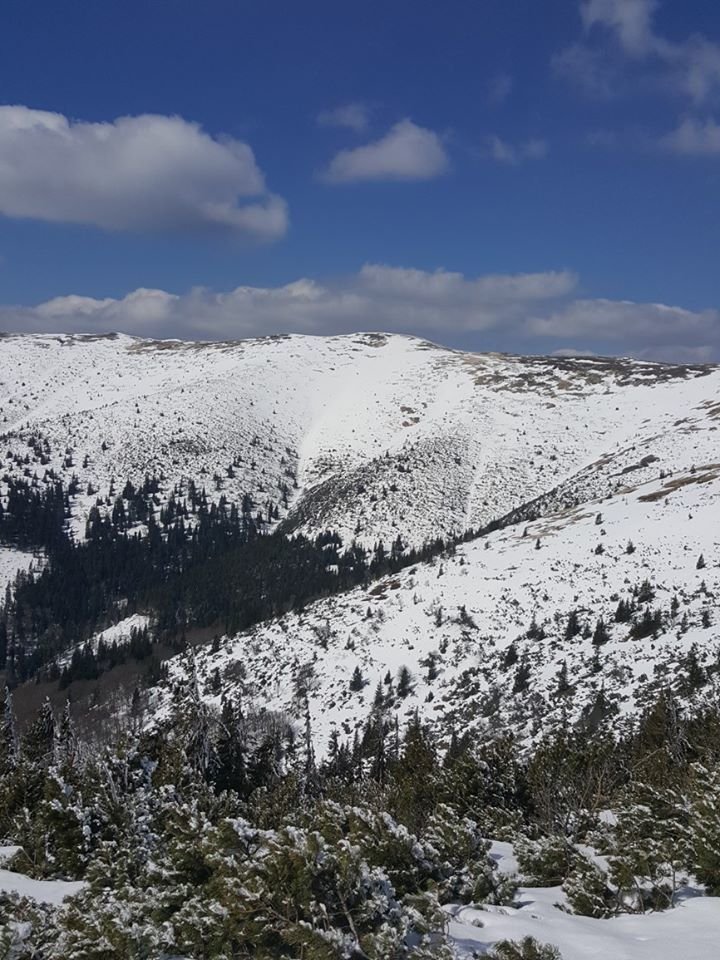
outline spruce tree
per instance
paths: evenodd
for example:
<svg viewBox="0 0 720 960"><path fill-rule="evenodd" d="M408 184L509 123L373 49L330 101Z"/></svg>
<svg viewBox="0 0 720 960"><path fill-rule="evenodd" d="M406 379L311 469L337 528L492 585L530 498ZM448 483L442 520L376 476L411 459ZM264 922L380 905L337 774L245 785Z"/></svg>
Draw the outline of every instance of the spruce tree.
<svg viewBox="0 0 720 960"><path fill-rule="evenodd" d="M24 756L30 763L45 764L52 758L55 741L55 720L50 700L46 697L35 718L23 737L22 750Z"/></svg>
<svg viewBox="0 0 720 960"><path fill-rule="evenodd" d="M6 687L3 707L2 724L0 728L0 776L9 774L16 766L19 754L19 745L16 727L11 690Z"/></svg>
<svg viewBox="0 0 720 960"><path fill-rule="evenodd" d="M397 685L397 690L398 696L404 699L414 691L414 685L412 675L406 665L402 665L398 672Z"/></svg>

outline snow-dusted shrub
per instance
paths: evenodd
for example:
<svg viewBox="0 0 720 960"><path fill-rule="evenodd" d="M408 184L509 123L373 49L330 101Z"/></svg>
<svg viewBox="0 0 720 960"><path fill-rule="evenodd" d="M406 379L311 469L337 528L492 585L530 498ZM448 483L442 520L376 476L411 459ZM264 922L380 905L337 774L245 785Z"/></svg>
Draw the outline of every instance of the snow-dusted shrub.
<svg viewBox="0 0 720 960"><path fill-rule="evenodd" d="M608 883L607 875L599 866L583 855L578 853L573 865L563 884L563 888L573 913L594 918L607 918L615 912L616 898Z"/></svg>
<svg viewBox="0 0 720 960"><path fill-rule="evenodd" d="M490 954L491 960L562 960L560 952L554 945L539 943L534 937L527 936L520 941L503 940L495 944Z"/></svg>
<svg viewBox="0 0 720 960"><path fill-rule="evenodd" d="M519 837L515 844L515 851L521 875L530 886L557 886L562 884L574 866L577 856L575 849L564 837L553 835L533 840L526 837Z"/></svg>

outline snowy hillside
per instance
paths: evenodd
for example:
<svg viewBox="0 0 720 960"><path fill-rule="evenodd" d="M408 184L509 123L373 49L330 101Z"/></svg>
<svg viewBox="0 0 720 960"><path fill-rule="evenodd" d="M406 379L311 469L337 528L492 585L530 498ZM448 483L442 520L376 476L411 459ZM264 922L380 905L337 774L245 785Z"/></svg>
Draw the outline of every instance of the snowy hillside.
<svg viewBox="0 0 720 960"><path fill-rule="evenodd" d="M692 666L694 697L713 681L718 632L713 611L720 559L716 526L720 464L720 371L713 367L660 365L628 360L531 358L461 353L409 337L361 334L334 338L291 336L230 343L154 342L125 337L7 336L1 339L0 417L5 468L0 487L13 478L77 480L70 506L72 530L82 538L88 512L97 502L109 510L127 482L158 476L157 502L191 479L211 497L279 504L281 530L317 533L332 528L371 547L379 539L413 544L504 519L502 528L457 550L455 556L408 569L392 579L320 602L197 653L198 665L213 699L238 684L253 701L300 716L307 693L320 742L334 730L348 737L362 724L375 699L403 719L417 707L447 728L501 722L521 726L530 737L555 716L627 712L665 683L683 685ZM34 557L5 549L0 556L0 574L5 582ZM614 622L620 600L634 606L629 616ZM405 665L412 676L398 694L398 671ZM177 660L170 671L181 674L187 665ZM573 611L578 629L567 629Z"/></svg>
<svg viewBox="0 0 720 960"><path fill-rule="evenodd" d="M75 474L80 483L72 508L78 535L96 498L117 495L125 482L156 473L164 491L190 477L216 498L223 494L231 501L248 492L258 503L277 502L291 529L317 531L335 527L347 541L355 536L371 546L379 538L419 543L429 537L480 526L563 482L600 457L614 457L663 433L672 449L675 420L688 418L685 429L700 429L718 411L720 375L706 367L671 367L628 361L546 359L464 354L409 337L365 334L330 338L288 336L230 343L154 342L116 335L106 337L6 336L0 339L0 428L6 474L43 477L49 469L67 482Z"/></svg>
<svg viewBox="0 0 720 960"><path fill-rule="evenodd" d="M380 690L384 709L404 721L415 709L447 730L513 728L531 738L550 723L587 716L589 723L646 705L662 686L672 686L682 697L703 697L715 682L720 650L720 622L717 611L720 588L720 459L716 429L710 420L700 420L599 461L541 506L548 514L534 521L516 523L458 548L455 555L409 569L364 589L329 599L233 638L225 638L215 654L206 648L194 656L209 697L237 689L243 697L301 718L307 691L314 730L323 744L333 729L346 738L362 727ZM412 675L411 690L398 693L398 674L405 665ZM590 490L604 495L564 510L562 499L588 496ZM616 621L621 600L635 610ZM182 676L188 664L176 659L173 669ZM356 669L362 677L363 688L352 690ZM627 471L643 458L652 458L652 464ZM574 632L568 625L573 610L578 624ZM595 633L601 619L606 633Z"/></svg>

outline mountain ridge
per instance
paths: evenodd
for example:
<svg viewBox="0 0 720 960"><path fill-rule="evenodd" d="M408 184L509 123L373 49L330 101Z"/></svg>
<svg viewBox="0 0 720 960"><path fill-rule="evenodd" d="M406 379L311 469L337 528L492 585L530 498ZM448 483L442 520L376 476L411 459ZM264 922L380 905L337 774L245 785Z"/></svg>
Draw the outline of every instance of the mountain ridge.
<svg viewBox="0 0 720 960"><path fill-rule="evenodd" d="M707 554L706 589L714 595L717 545L711 525L693 540L682 540L681 510L710 518L717 494L720 369L712 365L663 364L619 358L519 357L448 350L419 338L371 333L325 338L292 335L228 343L143 340L119 335L108 337L27 335L1 338L0 417L6 469L0 480L0 498L11 478L28 478L40 488L54 479L76 483L67 524L79 541L92 508L110 514L126 482L156 476L154 500L161 509L173 487L206 486L209 502L237 502L248 494L259 507L278 504L277 532L315 536L334 529L345 543L418 545L438 537L451 540L470 530L483 531L484 539L457 548L457 556L438 560L254 628L247 634L260 652L250 663L281 693L251 696L301 717L296 684L309 663L337 678L334 694L319 683L320 739L326 741L333 728L349 734L370 707L368 690L353 700L347 692L356 666L373 690L391 665L408 666L414 678L438 668L438 646L454 650L452 666L443 668L449 687L426 702L431 685L415 680L416 691L394 710L421 709L434 717L437 703L462 698L463 683L478 688L465 697L467 709L480 717L493 696L511 705L502 722L527 729L554 710L551 679L563 668L586 672L597 651L591 641L567 655L558 625L569 616L575 594L588 629L613 616L613 607L643 580L641 563L656 581L656 591L686 591L689 624L674 661L667 641L650 669L673 670L699 643L703 670L709 667L715 628L698 627L705 605L691 569L681 574L657 562L662 538L655 525L658 510L664 511L690 555ZM537 718L514 708L503 660L514 643L519 662L534 655L538 685ZM368 607L382 609L378 596L403 597L414 577L423 579L424 615L411 626L416 639L401 638L408 625L391 603L383 615L398 635L394 643L383 623L363 623ZM246 639L222 641L226 652L197 651L203 682L238 663ZM556 566L560 578L581 580L576 594L557 589L548 601L539 601L527 584L545 575L541 565ZM0 571L6 583L33 559L32 554L1 548ZM645 686L608 682L604 688L618 698L643 701ZM579 718L599 689L589 674L571 711ZM607 551L592 517L614 517L615 543ZM541 655L521 638L534 624L550 639ZM491 576L482 573L496 543L505 559ZM484 644L467 641L464 615L479 624ZM354 630L360 638L358 656L337 651ZM605 648L610 660L621 657L620 636ZM296 636L295 649L284 649L278 629ZM341 625L324 639L335 661L318 642L334 619ZM180 660L171 662L170 673L179 677L188 665ZM514 608L493 581L516 593ZM635 556L621 553L630 539L639 545ZM475 659L487 658L480 681ZM269 649L277 651L274 668L266 658ZM219 695L239 689L230 681ZM619 582L611 566L626 570ZM668 620L662 636L678 628ZM438 564L446 571L436 585Z"/></svg>

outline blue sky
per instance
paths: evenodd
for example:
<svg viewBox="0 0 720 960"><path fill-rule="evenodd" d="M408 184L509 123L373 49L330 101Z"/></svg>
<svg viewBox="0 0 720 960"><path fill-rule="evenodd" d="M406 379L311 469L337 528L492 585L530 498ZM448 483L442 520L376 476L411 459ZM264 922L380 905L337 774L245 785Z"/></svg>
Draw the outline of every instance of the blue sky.
<svg viewBox="0 0 720 960"><path fill-rule="evenodd" d="M231 337L288 331L328 333L391 328L474 349L547 352L580 350L685 360L720 360L720 296L717 265L720 205L720 8L707 0L486 0L241 3L236 0L164 0L81 2L6 0L0 18L0 328L16 330L119 330L156 336Z"/></svg>

